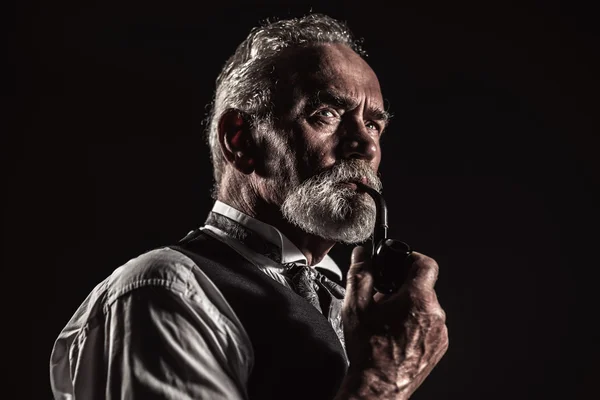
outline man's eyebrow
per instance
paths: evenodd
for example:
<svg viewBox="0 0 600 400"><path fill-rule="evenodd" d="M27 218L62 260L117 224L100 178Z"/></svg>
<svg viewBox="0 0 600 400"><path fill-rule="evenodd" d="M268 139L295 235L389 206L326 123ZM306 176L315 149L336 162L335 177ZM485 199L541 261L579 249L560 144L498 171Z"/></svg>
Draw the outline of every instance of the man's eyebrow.
<svg viewBox="0 0 600 400"><path fill-rule="evenodd" d="M371 116L371 118L382 123L383 123L385 127L389 122L392 117L392 114L387 111L384 110L377 107L378 108L369 108L367 111L367 115Z"/></svg>
<svg viewBox="0 0 600 400"><path fill-rule="evenodd" d="M326 104L334 106L345 109L351 109L357 106L356 100L330 90L319 90L309 95L308 103L313 109L321 105Z"/></svg>
<svg viewBox="0 0 600 400"><path fill-rule="evenodd" d="M324 104L331 105L346 110L355 108L358 104L356 100L348 96L329 90L318 90L311 94L308 98L307 104L311 109L315 109ZM391 114L388 112L378 107L368 107L366 114L368 117L381 122L386 126L391 118Z"/></svg>

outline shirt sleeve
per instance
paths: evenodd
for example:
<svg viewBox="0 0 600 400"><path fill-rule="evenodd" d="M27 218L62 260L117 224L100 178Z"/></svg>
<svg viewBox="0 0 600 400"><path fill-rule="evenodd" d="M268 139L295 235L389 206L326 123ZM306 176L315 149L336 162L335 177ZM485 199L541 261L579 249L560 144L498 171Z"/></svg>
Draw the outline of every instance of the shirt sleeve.
<svg viewBox="0 0 600 400"><path fill-rule="evenodd" d="M226 329L228 322L223 316L216 322L214 316L202 315L211 312L204 307L199 307L189 294L160 286L145 286L134 290L118 298L110 307L106 316L106 345L107 366L106 399L121 399L227 399L234 400L246 398L245 382L241 382L239 374L231 368L227 358L235 355L227 353L235 350L235 343L226 343L232 340Z"/></svg>
<svg viewBox="0 0 600 400"><path fill-rule="evenodd" d="M241 322L214 283L187 256L168 248L153 250L131 260L117 269L106 279L95 287L62 330L54 344L50 360L50 382L54 398L58 400L175 399L247 399L247 386L254 359L252 344Z"/></svg>

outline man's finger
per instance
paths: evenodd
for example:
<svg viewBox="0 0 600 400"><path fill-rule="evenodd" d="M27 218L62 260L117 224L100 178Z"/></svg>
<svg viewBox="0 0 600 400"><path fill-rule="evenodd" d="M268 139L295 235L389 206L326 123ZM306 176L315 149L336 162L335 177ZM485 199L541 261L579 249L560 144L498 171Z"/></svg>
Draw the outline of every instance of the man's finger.
<svg viewBox="0 0 600 400"><path fill-rule="evenodd" d="M347 276L347 280L345 300L346 306L353 310L357 309L362 310L366 310L372 300L373 286L373 278L371 268L370 252L363 246L358 246L353 249L351 257L351 264Z"/></svg>
<svg viewBox="0 0 600 400"><path fill-rule="evenodd" d="M444 310L440 307L434 287L439 274L439 268L437 262L431 258L419 253L412 253L413 261L405 287L410 297L413 309L420 313L433 314L439 315L440 319L445 320Z"/></svg>
<svg viewBox="0 0 600 400"><path fill-rule="evenodd" d="M420 253L414 252L411 255L413 262L409 271L409 275L407 280L407 284L421 290L433 290L439 274L439 266L435 260Z"/></svg>

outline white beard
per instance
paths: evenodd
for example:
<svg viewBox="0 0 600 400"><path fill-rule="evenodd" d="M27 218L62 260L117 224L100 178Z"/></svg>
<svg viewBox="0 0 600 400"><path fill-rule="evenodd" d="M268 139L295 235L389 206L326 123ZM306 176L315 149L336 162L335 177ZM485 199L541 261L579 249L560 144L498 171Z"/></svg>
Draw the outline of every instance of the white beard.
<svg viewBox="0 0 600 400"><path fill-rule="evenodd" d="M373 232L376 216L376 210L374 202L368 194L353 189L343 184L352 181L361 181L364 176L368 185L380 191L382 185L375 173L365 161L351 160L336 165L332 168L303 182L298 186L289 190L281 207L283 215L288 221L305 231L325 239L348 244L354 244L366 241Z"/></svg>

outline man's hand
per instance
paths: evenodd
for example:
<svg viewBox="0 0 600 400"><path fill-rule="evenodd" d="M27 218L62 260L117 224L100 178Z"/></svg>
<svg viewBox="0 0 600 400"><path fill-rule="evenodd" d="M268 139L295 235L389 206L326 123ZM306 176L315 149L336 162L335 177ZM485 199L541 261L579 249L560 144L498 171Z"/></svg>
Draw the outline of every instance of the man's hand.
<svg viewBox="0 0 600 400"><path fill-rule="evenodd" d="M346 379L337 398L342 399L408 399L429 374L445 353L448 347L448 334L445 322L445 313L438 302L434 287L438 274L438 266L434 260L419 253L413 253L411 266L406 281L396 294L386 295L378 293L373 296L373 279L369 254L364 247L359 246L354 249L348 274L343 313L344 330L350 366Z"/></svg>

